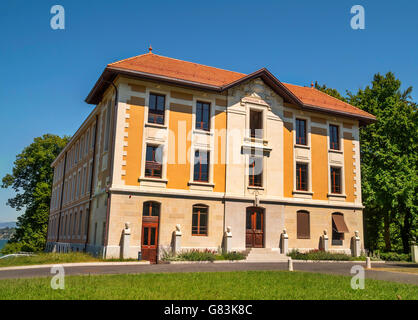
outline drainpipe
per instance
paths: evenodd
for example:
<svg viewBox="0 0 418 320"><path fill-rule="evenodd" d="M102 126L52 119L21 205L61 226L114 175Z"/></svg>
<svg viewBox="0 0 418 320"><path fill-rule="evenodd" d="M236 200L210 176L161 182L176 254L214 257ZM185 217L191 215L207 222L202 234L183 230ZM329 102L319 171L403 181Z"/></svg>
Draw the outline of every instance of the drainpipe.
<svg viewBox="0 0 418 320"><path fill-rule="evenodd" d="M115 99L113 117L113 128L112 142L111 147L108 154L110 154L111 158L109 174L109 183L106 189L107 197L108 195L107 204L106 216L105 227L106 232L105 234L103 246L104 247L103 254L103 258L107 257L106 256L106 249L108 245L109 233L109 221L111 201L111 194L110 189L113 185L113 170L114 166L115 154L116 132L118 113L118 95L119 97L118 89L114 83L109 81L105 81L114 87L115 93Z"/></svg>
<svg viewBox="0 0 418 320"><path fill-rule="evenodd" d="M95 123L96 123L95 127L94 136L95 137L93 147L93 155L91 178L89 189L89 210L86 229L86 240L84 246L84 251L87 252L87 247L89 239L90 227L90 220L92 209L92 200L94 195L92 194L93 192L94 178L95 167L96 161L95 162L96 156L97 132L98 132L98 116L96 113L95 119Z"/></svg>
<svg viewBox="0 0 418 320"><path fill-rule="evenodd" d="M228 104L229 90L227 90L226 103L226 108L225 113L226 111L226 126L225 131L226 129L225 138L225 153L226 151L225 158L225 183L224 202L224 207L223 226L223 232L222 237L224 237L224 234L226 230L226 203L227 183L227 175L228 155L228 108Z"/></svg>

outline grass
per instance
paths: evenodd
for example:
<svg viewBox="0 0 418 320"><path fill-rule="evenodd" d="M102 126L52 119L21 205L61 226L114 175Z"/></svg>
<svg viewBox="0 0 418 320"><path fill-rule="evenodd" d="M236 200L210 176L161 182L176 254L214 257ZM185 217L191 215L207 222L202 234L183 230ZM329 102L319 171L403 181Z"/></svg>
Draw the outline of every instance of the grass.
<svg viewBox="0 0 418 320"><path fill-rule="evenodd" d="M0 267L21 266L29 265L48 264L60 264L64 263L87 262L98 262L103 260L94 257L88 254L79 252L73 252L71 253L39 253L35 255L31 256L14 257L12 258L0 259Z"/></svg>
<svg viewBox="0 0 418 320"><path fill-rule="evenodd" d="M65 290L52 290L50 286L51 278L18 279L0 280L0 300L6 300L21 299L25 300L38 299L72 299L89 300L93 299L104 300L114 299L119 300L129 299L140 300L187 300L194 299L207 300L211 299L218 300L224 299L241 300L264 300L268 299L279 300L302 300L309 299L332 300L340 299L345 300L359 300L418 299L418 286L397 283L366 279L364 290L353 290L350 285L350 277L299 272L273 271L250 271L246 272L186 273L102 275L90 276L69 276L65 278Z"/></svg>

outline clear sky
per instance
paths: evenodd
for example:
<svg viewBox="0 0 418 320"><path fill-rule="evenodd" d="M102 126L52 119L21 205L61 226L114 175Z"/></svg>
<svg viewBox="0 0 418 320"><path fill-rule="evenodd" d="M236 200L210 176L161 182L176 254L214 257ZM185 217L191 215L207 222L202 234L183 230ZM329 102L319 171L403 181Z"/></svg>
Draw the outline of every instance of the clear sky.
<svg viewBox="0 0 418 320"><path fill-rule="evenodd" d="M301 0L250 1L242 0L181 1L75 0L0 0L0 56L1 62L0 107L0 177L10 172L16 155L37 136L47 133L72 135L92 109L83 101L108 63L147 52L150 43L154 53L245 73L249 73L266 66L280 81L307 86L314 80L335 88L344 93L346 89L356 91L369 83L375 73L393 71L406 87L413 86L417 90L412 96L418 98L418 1L404 0L391 1ZM4 204L14 193L0 188L0 222L16 220L18 213ZM52 30L50 26L51 7L58 4L65 8L65 30ZM351 7L358 4L365 8L365 30L354 30L350 28Z"/></svg>

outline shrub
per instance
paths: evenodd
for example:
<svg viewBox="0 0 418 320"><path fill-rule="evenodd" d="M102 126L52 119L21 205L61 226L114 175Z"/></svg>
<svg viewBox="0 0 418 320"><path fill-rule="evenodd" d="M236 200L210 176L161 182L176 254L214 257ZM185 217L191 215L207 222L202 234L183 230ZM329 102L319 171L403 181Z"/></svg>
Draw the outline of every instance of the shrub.
<svg viewBox="0 0 418 320"><path fill-rule="evenodd" d="M224 253L218 257L220 257L219 261L220 260L244 260L246 257L243 253L239 252L231 252L227 253Z"/></svg>
<svg viewBox="0 0 418 320"><path fill-rule="evenodd" d="M181 253L177 256L178 260L183 261L214 261L216 258L216 251L205 249L204 251L200 251L196 249L191 249L193 250L186 251Z"/></svg>
<svg viewBox="0 0 418 320"><path fill-rule="evenodd" d="M357 260L361 260L361 257L360 259L352 257L346 254L340 253L336 253L328 252L321 250L312 250L308 252L304 253L299 252L299 251L294 249L288 254L292 259L297 260L325 260L344 261Z"/></svg>
<svg viewBox="0 0 418 320"><path fill-rule="evenodd" d="M380 253L380 259L387 261L411 261L412 259L410 254L399 253L393 252L382 252L384 253Z"/></svg>

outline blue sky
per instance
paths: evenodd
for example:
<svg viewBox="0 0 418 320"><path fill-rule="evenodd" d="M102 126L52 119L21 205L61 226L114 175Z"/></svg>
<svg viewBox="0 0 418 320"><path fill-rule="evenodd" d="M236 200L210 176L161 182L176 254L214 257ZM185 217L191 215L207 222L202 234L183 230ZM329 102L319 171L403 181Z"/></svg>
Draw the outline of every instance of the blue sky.
<svg viewBox="0 0 418 320"><path fill-rule="evenodd" d="M369 84L374 74L392 71L401 79L405 87L412 86L417 90L412 96L418 97L418 18L418 2L409 0L387 1L301 1L244 1L180 1L139 1L57 0L53 1L31 0L1 0L0 5L0 57L2 66L0 84L0 135L0 177L10 172L16 155L37 136L47 133L72 135L93 108L83 101L107 63L147 52L150 43L154 47L154 53L246 73L265 66L282 81L300 85L308 85L313 81L333 87L344 93L346 89L354 91ZM56 4L63 5L66 15L66 29L53 31L50 27L50 8ZM10 190L0 189L0 222L16 220L18 213L4 204L13 194ZM365 6L366 30L354 30L350 28L351 7L357 4Z"/></svg>

